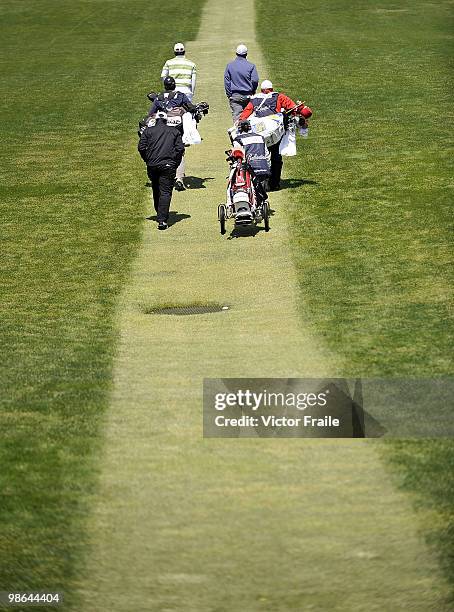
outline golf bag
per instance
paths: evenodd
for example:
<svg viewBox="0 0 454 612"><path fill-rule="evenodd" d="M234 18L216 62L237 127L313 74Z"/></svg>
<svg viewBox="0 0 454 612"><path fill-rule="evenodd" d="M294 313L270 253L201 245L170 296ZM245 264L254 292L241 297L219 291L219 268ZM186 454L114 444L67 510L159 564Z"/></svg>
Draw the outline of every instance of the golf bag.
<svg viewBox="0 0 454 612"><path fill-rule="evenodd" d="M236 225L248 224L252 223L255 217L257 206L257 200L253 181L252 170L245 160L244 151L239 147L235 147L232 151L226 152L230 163L230 171L227 189L227 207L231 209L234 217Z"/></svg>

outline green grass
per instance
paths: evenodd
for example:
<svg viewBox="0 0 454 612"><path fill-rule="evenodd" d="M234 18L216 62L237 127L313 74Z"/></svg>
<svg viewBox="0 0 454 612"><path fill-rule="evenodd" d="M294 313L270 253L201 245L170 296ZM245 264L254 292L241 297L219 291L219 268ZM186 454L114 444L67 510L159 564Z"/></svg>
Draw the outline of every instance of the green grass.
<svg viewBox="0 0 454 612"><path fill-rule="evenodd" d="M309 140L300 142L298 157L285 163L291 179L312 181L287 191L292 197L290 216L294 254L298 268L301 292L313 323L335 351L347 357L353 375L441 375L451 372L449 356L453 341L452 311L449 307L453 280L449 239L452 232L452 113L451 98L452 18L450 2L384 2L366 1L315 3L303 10L297 1L288 2L277 17L268 11L267 2L257 2L262 45L272 69L275 86L294 97L302 97L314 110ZM281 41L281 31L287 33L285 46Z"/></svg>
<svg viewBox="0 0 454 612"><path fill-rule="evenodd" d="M197 41L190 46L201 76L199 95L211 103L210 115L202 122L203 145L189 150L188 169L197 176L213 177L207 188L174 195L172 207L189 216L163 234L149 223L122 302L119 321L122 331L116 363L100 478L89 532L93 547L84 567L88 578L81 584L86 612L151 608L195 612L267 611L313 609L322 611L407 610L426 612L442 599L444 587L437 568L415 531L415 516L402 493L396 491L378 458L373 441L274 440L264 444L257 440L201 440L202 378L209 377L324 375L343 368L301 321L296 306L296 282L287 240L286 192L272 194L272 231L232 240L219 235L215 205L222 200L226 173L223 151L230 119L221 76L231 56L233 17L259 66L264 64L254 36L252 0L238 0L228 5L211 0L207 4ZM192 317L160 317L144 314L144 306L181 302L212 301L231 303L230 312ZM172 274L158 274L163 268Z"/></svg>
<svg viewBox="0 0 454 612"><path fill-rule="evenodd" d="M136 120L147 107L143 92L158 87L158 73L176 38L194 38L202 1L181 5L177 30L169 28L168 13L154 2L38 0L32 3L7 0L1 3L3 63L1 134L2 278L2 368L0 546L0 589L61 589L79 610L72 588L81 589L90 543L85 531L86 517L97 505L100 429L108 399L117 337L116 305L141 239L145 174L136 150ZM262 241L219 241L213 205L222 194L225 170L218 126L207 129L208 173L221 177L203 197L185 193L194 224L180 223L163 237L147 232L153 254L166 258L171 243L180 278L190 277L184 298L206 300L234 294L237 305L231 329L222 329L200 317L190 328L176 320L158 326L135 311L123 315L135 323L122 379L126 395L113 401L108 442L105 449L106 513L96 525L108 540L99 567L94 566L94 587L125 598L158 595L164 609L174 601L228 610L247 598L251 609L296 609L320 600L329 609L359 609L367 596L377 608L382 589L375 567L360 555L378 549L378 574L392 576L386 601L406 601L427 577L425 561L402 578L397 571L401 559L409 563L417 542L390 559L385 552L395 550L380 534L412 533L404 509L390 507L397 494L384 478L370 446L330 445L286 446L260 447L200 444L200 381L207 373L222 375L246 362L258 375L294 372L311 358L310 337L302 357L296 334L286 338L280 327L293 322L293 289L283 285L276 296L275 281L286 277L286 271L270 273L280 261L287 267L282 215L277 214L265 248L273 264L255 274L267 280L262 287L250 282ZM403 252L413 254L413 276L401 281L399 294L384 292L391 302L373 323L381 291L390 285L386 267L378 274L376 226L383 229L384 240L397 235L399 217L390 204L365 209L362 195L376 193L376 167L381 158L369 160L370 142L366 127L372 122L379 129L382 121L362 108L377 90L368 72L361 76L360 98L351 86L355 76L350 59L362 68L365 61L352 39L367 51L378 30L358 31L363 13L353 13L353 5L313 6L298 20L299 3L286 4L258 23L266 28L265 52L281 21L299 61L270 45L268 61L277 60L276 76L285 74L285 91L296 96L300 75L316 114L301 169L293 161L291 175L318 181L291 192L294 227L302 227L294 242L304 301L311 309L303 314L342 356L350 355L352 373L389 373L394 362L404 374L417 362L410 353L388 354L393 335L370 351L371 331L391 329L389 310L416 283L415 295L432 294L435 280L427 275L427 247L444 249L444 233L434 221L442 206L423 207L423 220L410 205L413 176L425 176L428 157L421 154L411 175L393 176L406 196L407 218L421 234L422 256L416 254L410 229L402 245L395 238L396 274L400 273ZM416 464L412 447L394 447L411 489L424 471L440 522L447 524L449 479L434 483L449 449L429 445ZM446 341L434 312L418 301L408 325L420 324L420 346L412 339L404 349L415 351L433 336L437 348L425 346L430 373L443 373ZM155 301L147 260L141 262L146 286L136 301L146 305L175 299L175 283L162 281ZM258 360L245 323L265 293L267 297L260 309L268 332L260 336ZM425 129L431 172L445 178L443 167L434 165L441 150ZM396 130L395 107L389 110L391 130L380 132L380 145L401 160L385 135ZM447 280L437 268L435 308L443 304ZM346 240L355 247L354 270L345 275ZM205 63L219 38L214 28L212 42L200 44ZM299 34L312 21L313 49ZM348 140L352 131L363 140L358 153ZM444 134L446 117L428 117ZM446 88L431 71L430 76L446 99ZM223 27L224 49L230 44L230 30ZM437 19L442 6L431 8L431 24ZM419 57L422 66L431 64L433 54ZM348 68L340 89L338 68ZM386 18L372 6L371 20ZM378 58L373 60L377 76L383 72ZM122 412L137 403L143 412ZM122 593L119 571L130 589ZM375 507L382 509L371 531ZM356 264L358 251L370 259ZM349 316L357 323L356 332L348 327ZM130 406L130 379L136 385ZM415 82L409 93L422 96ZM172 370L181 365L177 385ZM413 164L412 139L406 148ZM308 73L299 75L306 56ZM371 510L373 493L380 498ZM200 266L204 254L211 265Z"/></svg>
<svg viewBox="0 0 454 612"><path fill-rule="evenodd" d="M453 15L451 2L376 1L318 2L303 7L297 0L286 2L279 13L271 12L265 0L256 1L260 40L272 72L271 77L277 89L305 100L314 110L309 140L300 142L298 157L285 162L288 176L295 180L287 183L291 204L288 215L304 313L333 350L345 360L346 374L369 376L438 376L452 374L452 230L452 31ZM454 444L448 441L401 441L387 445L384 456L392 461L398 482L415 493L419 505L433 511L437 520L423 527L431 541L436 543L445 570L454 584L454 482L453 478Z"/></svg>
<svg viewBox="0 0 454 612"><path fill-rule="evenodd" d="M116 334L114 316L116 302L141 239L140 230L143 217L143 165L136 151L136 120L147 111L146 90L158 87L161 64L171 55L175 36L184 40L196 37L202 0L197 0L180 15L177 29L170 32L159 2L67 1L38 0L33 3L8 0L1 3L2 36L1 185L2 249L1 304L2 327L1 416L0 589L59 589L67 592L84 545L83 522L96 478L93 458L99 447L98 431L108 397Z"/></svg>
<svg viewBox="0 0 454 612"><path fill-rule="evenodd" d="M437 551L441 565L451 585L454 585L454 445L452 440L403 440L390 442L383 449L383 458L390 462L394 477L403 489L411 493L416 507L428 515L430 519L424 523L423 528L426 538ZM451 595L451 603L454 603L454 595Z"/></svg>

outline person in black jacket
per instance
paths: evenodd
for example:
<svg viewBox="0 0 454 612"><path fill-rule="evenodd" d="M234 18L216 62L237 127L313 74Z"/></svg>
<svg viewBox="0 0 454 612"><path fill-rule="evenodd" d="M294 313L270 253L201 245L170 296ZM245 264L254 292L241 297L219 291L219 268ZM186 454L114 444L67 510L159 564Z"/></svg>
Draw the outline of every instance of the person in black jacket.
<svg viewBox="0 0 454 612"><path fill-rule="evenodd" d="M176 173L176 169L180 163L184 152L184 146L182 140L181 133L177 128L167 125L167 117L165 113L158 112L156 118L156 124L144 130L139 141L138 150L147 167L147 172L151 182L155 209L157 213L158 229L163 230L167 229L167 225L172 194Z"/></svg>

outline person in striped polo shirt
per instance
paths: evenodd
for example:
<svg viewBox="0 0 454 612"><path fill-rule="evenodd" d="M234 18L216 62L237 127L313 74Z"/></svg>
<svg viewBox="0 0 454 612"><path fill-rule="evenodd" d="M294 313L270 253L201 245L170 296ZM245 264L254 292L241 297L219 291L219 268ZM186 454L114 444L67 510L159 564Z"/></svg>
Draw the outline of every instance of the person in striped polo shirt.
<svg viewBox="0 0 454 612"><path fill-rule="evenodd" d="M169 76L174 78L176 83L176 91L179 91L185 94L191 102L194 94L196 82L196 64L185 57L185 46L181 43L176 43L174 46L175 57L168 60L165 63L162 70L161 75L162 80Z"/></svg>

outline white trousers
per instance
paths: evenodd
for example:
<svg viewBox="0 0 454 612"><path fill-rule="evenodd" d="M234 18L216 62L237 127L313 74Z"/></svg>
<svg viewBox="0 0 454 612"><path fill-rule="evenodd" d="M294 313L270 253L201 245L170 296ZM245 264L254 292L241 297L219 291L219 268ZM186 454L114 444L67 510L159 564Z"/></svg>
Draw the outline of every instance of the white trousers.
<svg viewBox="0 0 454 612"><path fill-rule="evenodd" d="M183 155L181 162L177 168L176 171L176 180L183 180L183 179L185 175L185 156Z"/></svg>

